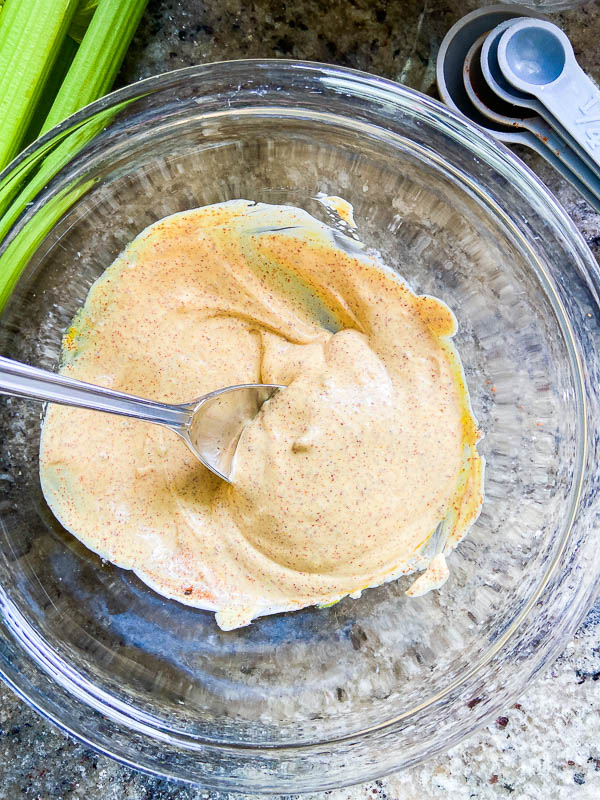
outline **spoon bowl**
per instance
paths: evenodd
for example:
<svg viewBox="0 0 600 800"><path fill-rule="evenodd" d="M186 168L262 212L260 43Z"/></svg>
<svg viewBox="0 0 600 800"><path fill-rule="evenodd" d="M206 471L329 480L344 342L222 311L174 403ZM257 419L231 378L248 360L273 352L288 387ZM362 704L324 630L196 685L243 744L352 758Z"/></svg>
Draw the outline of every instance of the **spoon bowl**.
<svg viewBox="0 0 600 800"><path fill-rule="evenodd" d="M541 86L554 82L559 78L565 68L566 56L564 45L554 31L536 25L518 28L507 41L505 48L505 58L512 72L520 81L522 90L530 85Z"/></svg>
<svg viewBox="0 0 600 800"><path fill-rule="evenodd" d="M256 417L264 403L271 398L276 391L285 387L279 385L261 384L248 384L228 387L213 392L196 401L186 428L178 432L194 453L205 466L227 482L231 482L233 462L238 443L244 428Z"/></svg>
<svg viewBox="0 0 600 800"><path fill-rule="evenodd" d="M446 34L440 46L436 64L436 78L439 92L443 102L453 109L462 113L501 140L512 143L526 144L517 132L506 132L502 126L495 126L474 108L465 90L462 75L463 62L474 41L481 35L489 32L502 22L526 16L540 17L538 13L523 6L500 4L489 7L477 9L458 20Z"/></svg>
<svg viewBox="0 0 600 800"><path fill-rule="evenodd" d="M539 119L536 115L519 108L509 101L497 97L491 90L486 81L482 70L481 61L482 48L489 35L483 34L473 43L466 56L463 67L463 78L465 89L470 100L477 110L489 119L510 129L514 128L531 130ZM532 131L537 135L536 129Z"/></svg>
<svg viewBox="0 0 600 800"><path fill-rule="evenodd" d="M512 86L537 98L579 144L599 168L600 164L598 149L600 142L600 91L581 68L576 61L571 43L563 31L554 24L542 20L522 19L507 28L501 36L498 45L498 64L504 76Z"/></svg>
<svg viewBox="0 0 600 800"><path fill-rule="evenodd" d="M498 62L498 46L500 38L506 30L520 19L516 18L506 20L498 25L485 37L481 51L480 60L481 68L486 82L490 88L500 99L517 107L530 110L544 117L544 106L534 97L513 87L503 75ZM528 115L528 111L522 111L523 116ZM515 116L521 116L520 112Z"/></svg>

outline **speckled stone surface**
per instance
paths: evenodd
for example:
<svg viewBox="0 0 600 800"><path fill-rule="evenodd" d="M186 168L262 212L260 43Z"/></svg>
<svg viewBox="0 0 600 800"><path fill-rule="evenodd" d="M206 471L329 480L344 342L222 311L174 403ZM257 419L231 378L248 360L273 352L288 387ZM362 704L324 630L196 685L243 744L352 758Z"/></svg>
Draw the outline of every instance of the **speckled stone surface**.
<svg viewBox="0 0 600 800"><path fill-rule="evenodd" d="M435 54L445 32L456 19L480 4L466 0L299 0L151 0L119 79L120 85L159 72L208 61L246 57L288 57L331 62L377 73L435 95L434 80ZM600 600L557 662L491 725L448 753L411 770L366 785L310 796L316 800L427 800L475 798L481 800L510 797L520 800L598 800L600 793ZM0 685L0 800L15 800L20 797L42 800L75 800L217 800L217 795L176 785L136 773L71 740L35 714L4 687ZM581 65L600 82L600 7L593 3L555 17L571 38ZM596 256L600 256L600 219L574 191L535 155L519 152L555 192L580 228Z"/></svg>

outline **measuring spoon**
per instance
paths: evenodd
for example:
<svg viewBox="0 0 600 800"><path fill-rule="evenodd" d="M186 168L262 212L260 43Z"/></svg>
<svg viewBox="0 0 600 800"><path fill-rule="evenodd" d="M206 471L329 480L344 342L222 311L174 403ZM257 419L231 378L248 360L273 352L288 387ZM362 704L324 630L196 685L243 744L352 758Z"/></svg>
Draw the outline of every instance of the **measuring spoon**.
<svg viewBox="0 0 600 800"><path fill-rule="evenodd" d="M480 64L486 82L497 97L515 107L515 117L523 117L532 116L527 113L527 109L542 117L548 122L565 142L584 160L588 167L600 176L600 170L595 162L539 100L513 87L503 75L498 62L498 44L502 35L507 28L515 24L521 18L517 17L501 23L489 33L483 44L480 57Z"/></svg>
<svg viewBox="0 0 600 800"><path fill-rule="evenodd" d="M600 165L600 92L577 63L569 39L560 28L549 22L533 19L522 19L511 26L502 34L498 46L498 62L503 75L515 88L533 95L552 113L596 163Z"/></svg>
<svg viewBox="0 0 600 800"><path fill-rule="evenodd" d="M534 135L542 147L554 154L576 177L577 181L574 185L579 191L581 182L595 197L593 202L586 197L596 210L600 210L600 179L581 159L554 131L546 121L537 116L524 117L514 117L515 107L495 96L488 87L481 68L480 55L487 34L483 34L473 44L467 54L463 67L463 81L470 100L479 111L493 121L510 129L525 129ZM545 152L541 155L547 156ZM571 177L567 178L572 182Z"/></svg>

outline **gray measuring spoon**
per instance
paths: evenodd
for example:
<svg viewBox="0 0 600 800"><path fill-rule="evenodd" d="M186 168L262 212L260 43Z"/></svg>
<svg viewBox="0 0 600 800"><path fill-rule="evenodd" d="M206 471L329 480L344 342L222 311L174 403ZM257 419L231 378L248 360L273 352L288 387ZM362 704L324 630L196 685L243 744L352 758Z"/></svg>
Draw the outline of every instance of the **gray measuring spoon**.
<svg viewBox="0 0 600 800"><path fill-rule="evenodd" d="M545 119L568 145L585 161L589 168L596 172L600 176L600 170L595 162L541 102L532 96L520 91L512 86L503 75L498 62L498 43L505 30L522 18L518 17L498 24L486 37L481 51L480 60L481 68L487 84L497 97L514 106L516 111L515 116L524 118L531 115L527 111L531 111Z"/></svg>
<svg viewBox="0 0 600 800"><path fill-rule="evenodd" d="M283 386L264 384L246 384L222 388L181 405L161 403L90 384L2 357L0 357L0 393L117 414L161 425L175 431L185 442L197 458L210 470L229 483L235 451L243 429L256 415L265 401Z"/></svg>
<svg viewBox="0 0 600 800"><path fill-rule="evenodd" d="M474 10L460 19L448 30L441 43L436 61L436 79L441 99L450 107L462 113L481 126L495 133L502 129L489 123L472 105L465 91L462 76L462 66L466 55L473 42L481 35L492 30L500 23L508 19L532 16L536 18L541 16L535 12L519 5L502 4Z"/></svg>
<svg viewBox="0 0 600 800"><path fill-rule="evenodd" d="M489 23L505 21L507 15L504 10L499 20L497 14L481 16L484 10L479 9L460 21L470 20L472 24L469 28L461 27L459 31L465 34L467 40L447 35L438 55L437 72L438 87L441 98L449 107L466 116L495 138L505 143L523 145L537 152L583 196L593 208L596 208L596 197L553 152L546 147L530 132L516 128L509 130L504 126L494 123L482 115L471 103L465 89L462 77L462 63L473 41L490 28Z"/></svg>
<svg viewBox="0 0 600 800"><path fill-rule="evenodd" d="M502 34L498 46L498 60L500 68L505 77L515 88L533 95L552 113L596 163L600 163L600 91L576 62L570 41L561 29L549 22L531 19L522 19L511 26Z"/></svg>
<svg viewBox="0 0 600 800"><path fill-rule="evenodd" d="M483 34L474 42L468 53L463 66L463 78L466 91L472 103L480 112L493 121L509 128L522 128L532 133L538 140L540 145L553 153L595 197L594 203L586 197L596 210L600 212L600 179L562 139L558 136L547 122L536 115L524 118L512 116L516 108L493 95L486 82L481 68L480 55L487 35ZM579 184L574 182L575 188L580 189ZM547 153L541 153L545 158Z"/></svg>

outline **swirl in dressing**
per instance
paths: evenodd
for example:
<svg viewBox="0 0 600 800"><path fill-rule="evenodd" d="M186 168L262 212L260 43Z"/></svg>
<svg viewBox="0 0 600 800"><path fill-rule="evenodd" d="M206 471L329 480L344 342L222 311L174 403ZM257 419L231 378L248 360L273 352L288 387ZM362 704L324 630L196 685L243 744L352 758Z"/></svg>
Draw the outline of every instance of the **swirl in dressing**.
<svg viewBox="0 0 600 800"><path fill-rule="evenodd" d="M168 403L185 402L221 386L250 382L285 384L243 432L236 454L231 486L207 471L173 432L141 422L79 409L49 406L44 422L40 453L42 489L52 510L64 526L105 559L133 571L159 593L184 603L216 611L218 624L225 630L241 626L262 614L328 604L414 570L427 568L408 592L414 596L442 584L448 575L444 554L421 552L441 520L450 534L444 553L450 552L478 515L482 501L482 461L475 448L479 435L471 410L459 358L451 340L457 326L454 316L443 302L428 296L416 296L398 276L355 246L341 247L341 237L300 209L238 201L178 213L147 228L99 278L63 340L62 374Z"/></svg>

